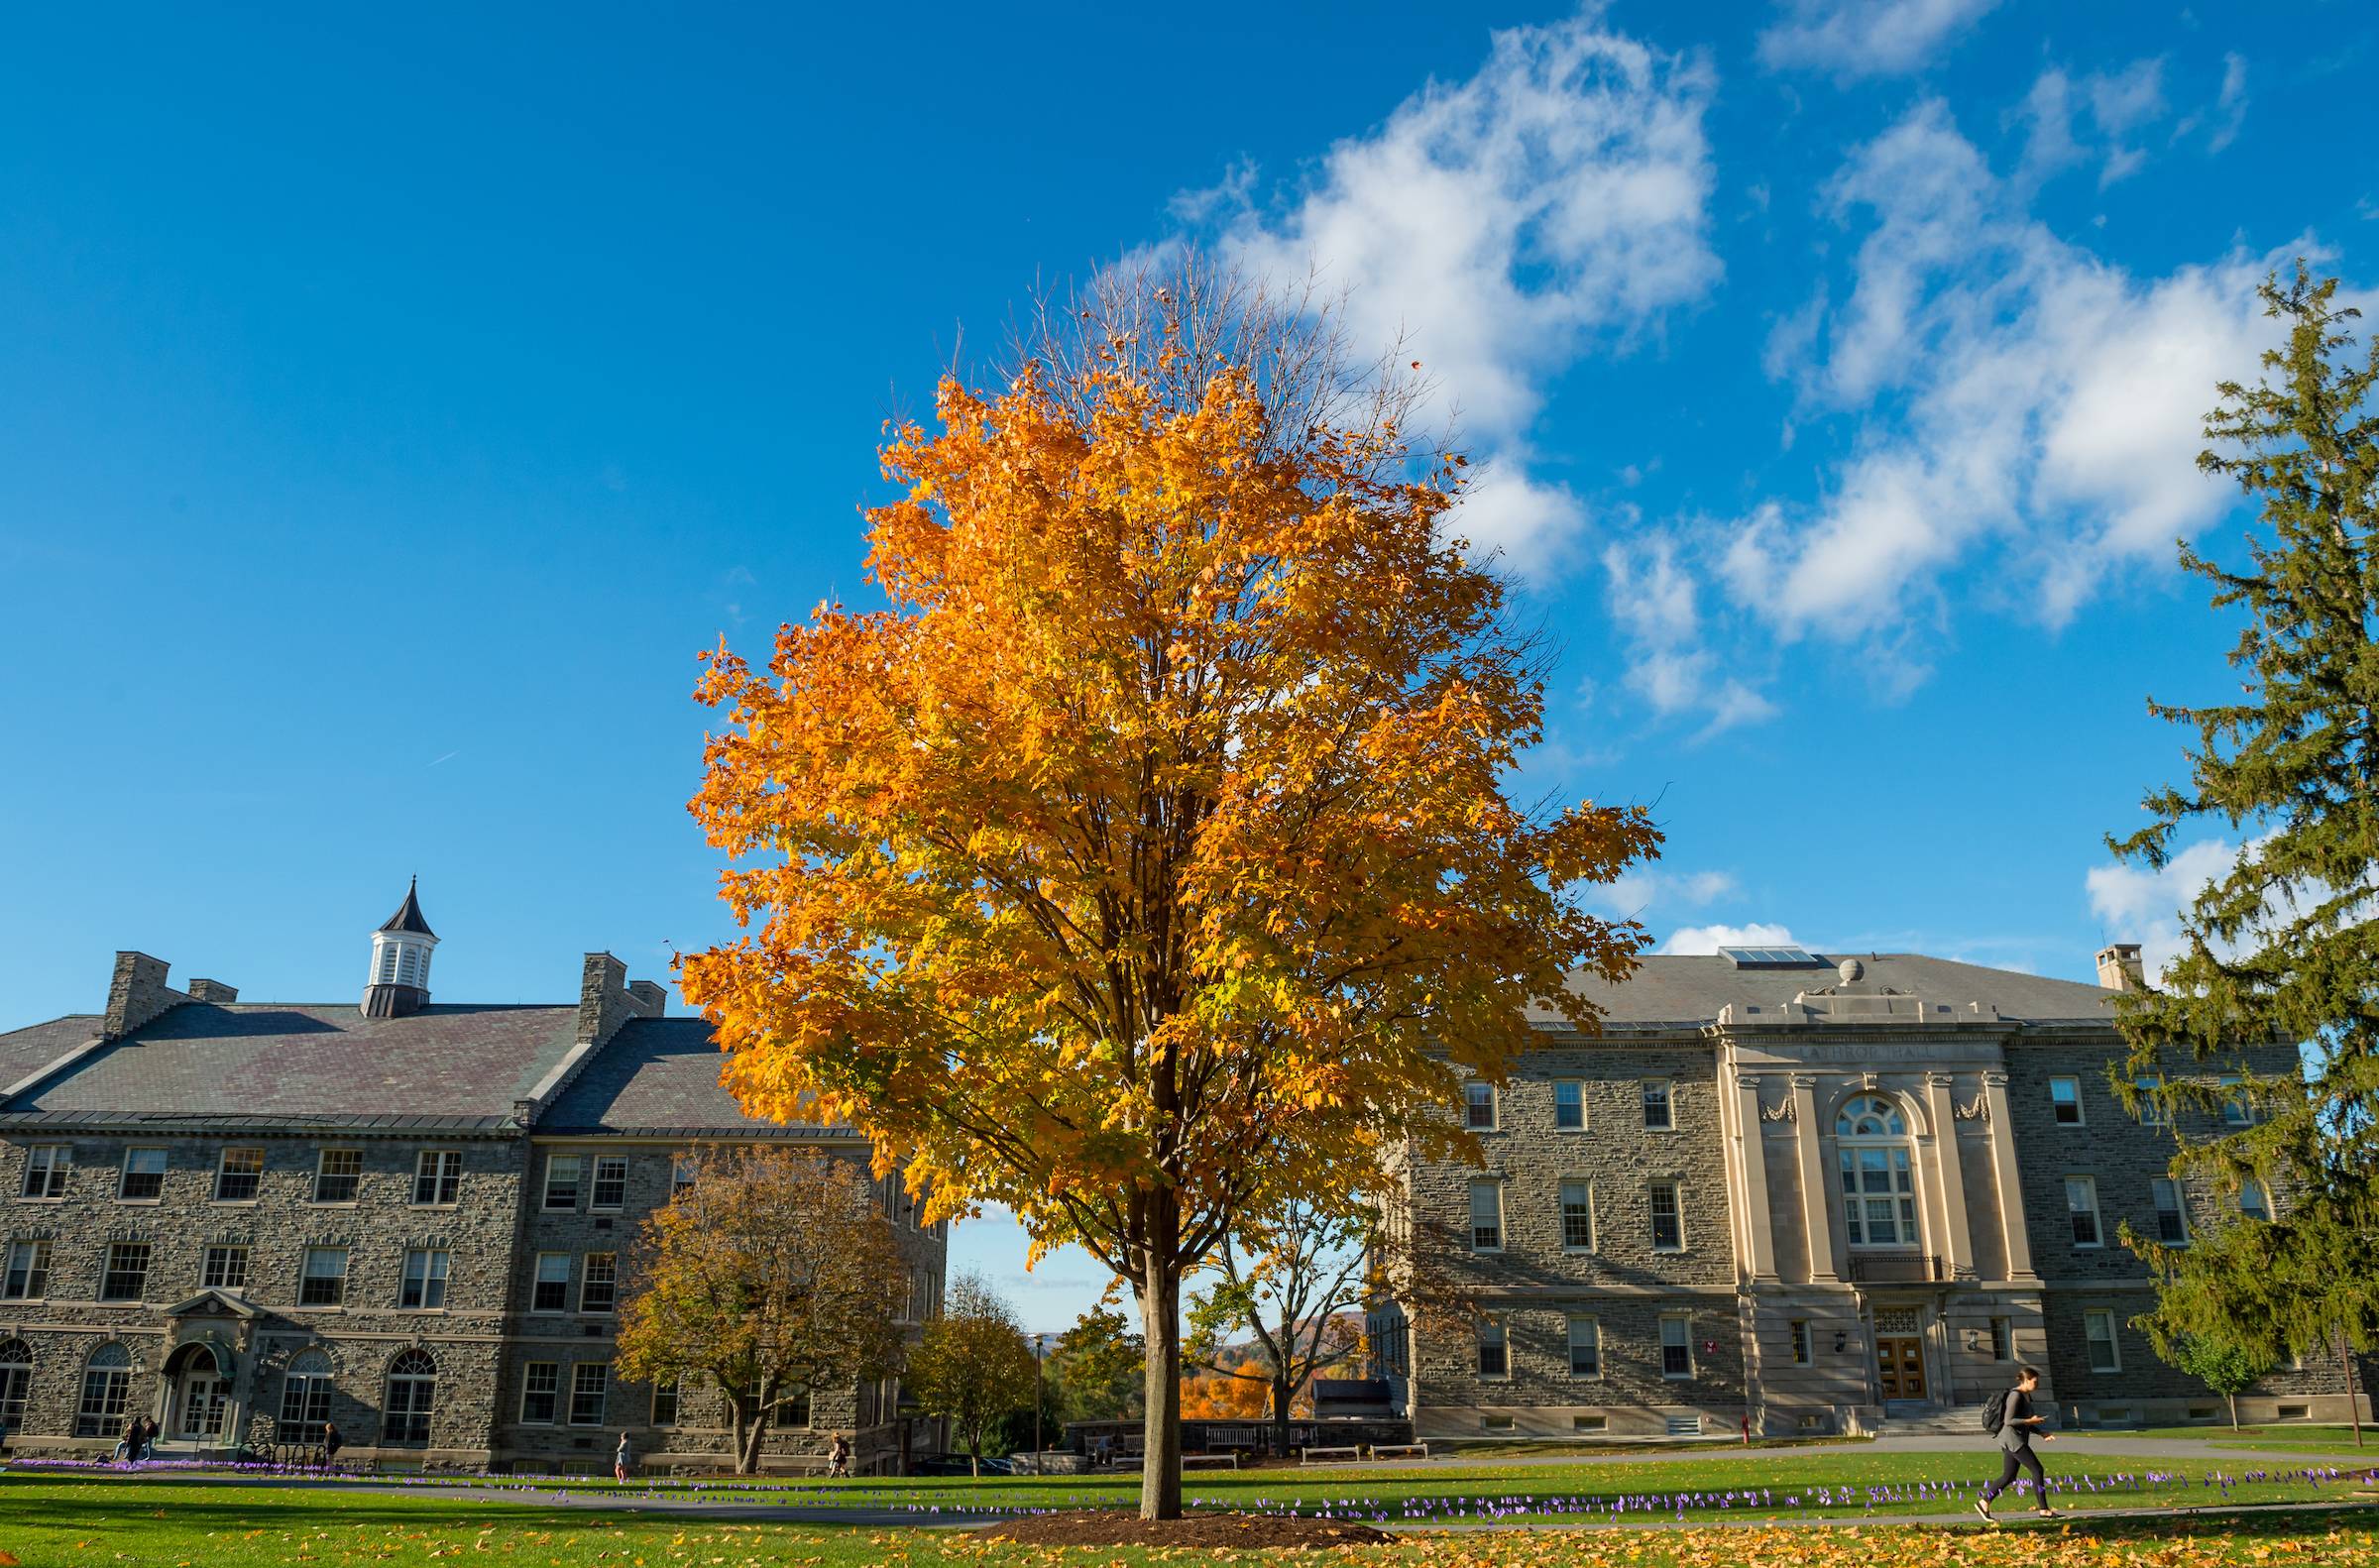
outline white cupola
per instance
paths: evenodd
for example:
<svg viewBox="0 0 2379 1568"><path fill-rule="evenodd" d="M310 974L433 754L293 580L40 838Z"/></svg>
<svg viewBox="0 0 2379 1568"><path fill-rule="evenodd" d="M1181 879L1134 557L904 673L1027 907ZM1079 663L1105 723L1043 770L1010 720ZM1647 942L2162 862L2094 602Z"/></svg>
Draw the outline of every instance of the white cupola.
<svg viewBox="0 0 2379 1568"><path fill-rule="evenodd" d="M428 978L431 956L438 940L423 918L418 902L416 877L397 912L373 934L371 963L361 1009L367 1017L399 1017L418 1011L429 1002Z"/></svg>

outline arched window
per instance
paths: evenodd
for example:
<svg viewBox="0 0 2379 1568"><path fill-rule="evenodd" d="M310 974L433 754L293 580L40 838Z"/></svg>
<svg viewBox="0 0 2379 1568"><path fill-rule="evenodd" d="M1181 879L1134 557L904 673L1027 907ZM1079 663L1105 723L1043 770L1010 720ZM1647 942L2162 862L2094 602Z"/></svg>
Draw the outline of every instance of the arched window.
<svg viewBox="0 0 2379 1568"><path fill-rule="evenodd" d="M0 1339L0 1424L13 1431L22 1426L29 1396L33 1360L30 1346L20 1338Z"/></svg>
<svg viewBox="0 0 2379 1568"><path fill-rule="evenodd" d="M319 1432L321 1425L329 1420L332 1386L332 1365L328 1354L318 1348L305 1350L293 1358L284 1373L279 1421L284 1440L303 1440Z"/></svg>
<svg viewBox="0 0 2379 1568"><path fill-rule="evenodd" d="M1865 1095L1847 1102L1838 1114L1836 1132L1849 1243L1855 1247L1915 1247L1920 1241L1913 1184L1912 1150L1902 1112L1882 1096Z"/></svg>
<svg viewBox="0 0 2379 1568"><path fill-rule="evenodd" d="M95 1349L87 1360L75 1429L76 1437L104 1437L114 1432L124 1421L130 1395L132 1357L122 1344L110 1342Z"/></svg>
<svg viewBox="0 0 2379 1568"><path fill-rule="evenodd" d="M401 1352L390 1363L383 1434L383 1444L426 1446L429 1440L437 1373L435 1362L426 1352L417 1348Z"/></svg>

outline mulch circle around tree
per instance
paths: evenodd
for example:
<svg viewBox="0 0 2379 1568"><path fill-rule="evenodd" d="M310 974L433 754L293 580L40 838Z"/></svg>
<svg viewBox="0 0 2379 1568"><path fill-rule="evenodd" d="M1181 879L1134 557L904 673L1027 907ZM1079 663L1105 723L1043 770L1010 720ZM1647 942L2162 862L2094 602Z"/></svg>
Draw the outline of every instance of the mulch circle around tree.
<svg viewBox="0 0 2379 1568"><path fill-rule="evenodd" d="M1327 1548L1392 1542L1398 1537L1372 1526L1348 1520L1204 1512L1170 1520L1145 1520L1125 1510L1085 1510L1025 1516L968 1532L981 1539L1040 1545L1282 1548Z"/></svg>

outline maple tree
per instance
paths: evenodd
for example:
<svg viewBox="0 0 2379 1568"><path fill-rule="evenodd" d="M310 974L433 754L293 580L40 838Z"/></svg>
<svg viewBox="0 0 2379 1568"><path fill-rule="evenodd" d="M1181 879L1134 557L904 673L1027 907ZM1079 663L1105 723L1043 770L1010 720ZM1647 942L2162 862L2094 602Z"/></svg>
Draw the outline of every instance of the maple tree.
<svg viewBox="0 0 2379 1568"><path fill-rule="evenodd" d="M756 1114L849 1119L905 1168L938 1218L988 1200L1012 1205L1039 1248L1077 1242L1133 1287L1144 1328L1148 1517L1180 1513L1180 1283L1248 1212L1303 1189L1353 1190L1378 1181L1382 1151L1414 1136L1468 1151L1444 1115L1463 1068L1501 1077L1531 1039L1526 1004L1548 997L1591 1030L1595 1012L1562 984L1573 967L1622 979L1643 940L1639 927L1590 915L1574 893L1655 852L1659 835L1641 807L1522 803L1507 788L1520 753L1541 737L1542 650L1509 625L1505 583L1451 532L1466 464L1407 429L1419 391L1403 362L1363 363L1346 352L1335 313L1191 262L1161 273L1105 274L1084 300L1044 310L995 389L941 383L933 422L892 425L880 462L906 493L868 511L867 569L887 608L828 606L781 629L764 668L718 648L698 694L723 714L691 811L730 863L721 880L740 936L681 961L682 987L732 1053L724 1080Z"/></svg>
<svg viewBox="0 0 2379 1568"><path fill-rule="evenodd" d="M784 1400L886 1375L899 1368L904 1340L896 1323L907 1274L895 1237L875 1202L873 1185L856 1162L817 1152L742 1147L697 1152L692 1181L645 1221L631 1256L631 1289L622 1303L617 1360L623 1376L656 1384L699 1373L718 1389L729 1414L736 1474L755 1470L771 1411Z"/></svg>

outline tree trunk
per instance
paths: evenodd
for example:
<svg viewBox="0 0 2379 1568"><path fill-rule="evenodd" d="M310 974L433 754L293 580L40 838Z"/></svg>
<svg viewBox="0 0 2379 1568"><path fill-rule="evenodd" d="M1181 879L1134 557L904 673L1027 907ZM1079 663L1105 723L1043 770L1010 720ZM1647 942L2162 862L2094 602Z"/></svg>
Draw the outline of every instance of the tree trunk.
<svg viewBox="0 0 2379 1568"><path fill-rule="evenodd" d="M1182 1516L1180 1380L1179 1270L1171 1261L1180 1221L1170 1192L1160 1192L1152 1198L1151 1240L1144 1278L1138 1283L1144 1332L1144 1452L1140 1517L1153 1520Z"/></svg>
<svg viewBox="0 0 2379 1568"><path fill-rule="evenodd" d="M970 1429L967 1439L970 1462L970 1476L979 1480L982 1436L980 1428Z"/></svg>
<svg viewBox="0 0 2379 1568"><path fill-rule="evenodd" d="M2231 1423L2235 1433L2239 1428L2239 1421L2237 1409L2235 1393L2230 1393L2226 1398L2228 1404Z"/></svg>
<svg viewBox="0 0 2379 1568"><path fill-rule="evenodd" d="M1273 1449L1276 1458L1285 1459L1290 1455L1290 1426L1292 1396L1288 1381L1285 1377L1276 1376L1271 1384L1272 1412L1274 1432Z"/></svg>
<svg viewBox="0 0 2379 1568"><path fill-rule="evenodd" d="M747 1438L748 1428L748 1401L744 1398L731 1396L729 1401L733 1450L731 1462L735 1474L741 1475L750 1473L750 1461Z"/></svg>
<svg viewBox="0 0 2379 1568"><path fill-rule="evenodd" d="M2363 1435L2355 1385L2356 1381L2347 1332L2342 1322L2339 1331L2339 1344L2344 1385L2349 1416L2352 1426L2355 1446L2359 1449L2363 1446Z"/></svg>

